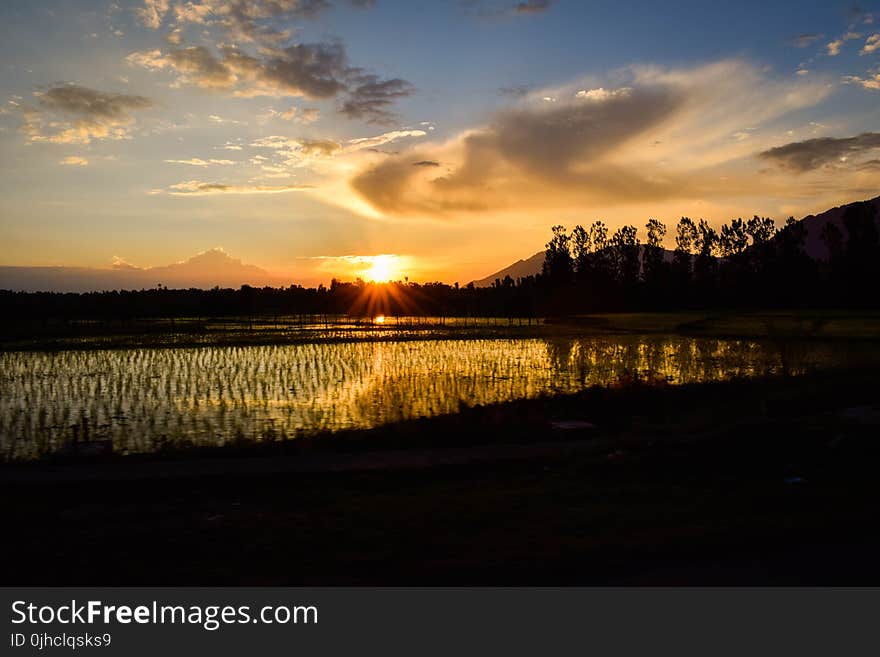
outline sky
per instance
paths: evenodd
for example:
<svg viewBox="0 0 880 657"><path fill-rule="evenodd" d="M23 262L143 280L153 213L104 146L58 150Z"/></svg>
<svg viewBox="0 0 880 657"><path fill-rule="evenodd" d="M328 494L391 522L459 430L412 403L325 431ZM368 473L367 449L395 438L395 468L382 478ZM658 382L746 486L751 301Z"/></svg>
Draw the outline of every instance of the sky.
<svg viewBox="0 0 880 657"><path fill-rule="evenodd" d="M381 272L388 277L466 283L543 249L553 224L633 224L641 230L651 216L673 225L682 214L719 224L739 216L797 217L880 194L880 3L820 2L658 2L547 0L230 0L69 0L4 0L0 5L0 265L161 266L216 247L297 283L313 284Z"/></svg>

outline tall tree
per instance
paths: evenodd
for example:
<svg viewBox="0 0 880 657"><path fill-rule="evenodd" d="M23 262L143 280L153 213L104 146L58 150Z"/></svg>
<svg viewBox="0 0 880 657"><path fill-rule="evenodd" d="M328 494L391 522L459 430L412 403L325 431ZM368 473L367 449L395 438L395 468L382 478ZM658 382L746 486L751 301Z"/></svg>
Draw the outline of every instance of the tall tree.
<svg viewBox="0 0 880 657"><path fill-rule="evenodd" d="M571 234L571 248L574 264L574 269L578 280L583 281L587 279L589 271L589 259L591 254L592 244L591 234L580 225L576 225Z"/></svg>
<svg viewBox="0 0 880 657"><path fill-rule="evenodd" d="M631 290L637 282L639 277L639 246L636 227L630 225L626 225L619 228L612 237L611 242L612 249L614 253L616 278L625 289Z"/></svg>
<svg viewBox="0 0 880 657"><path fill-rule="evenodd" d="M647 236L643 259L643 276L646 282L658 284L663 266L663 252L662 243L666 233L666 226L657 219L652 218L646 223Z"/></svg>
<svg viewBox="0 0 880 657"><path fill-rule="evenodd" d="M546 251L542 271L554 287L560 287L571 283L574 268L573 261L570 251L570 237L567 233L565 227L561 225L552 226L553 236L546 246Z"/></svg>
<svg viewBox="0 0 880 657"><path fill-rule="evenodd" d="M721 255L727 258L734 258L742 254L748 246L749 238L746 225L741 218L737 218L730 223L722 226L719 238L719 244Z"/></svg>

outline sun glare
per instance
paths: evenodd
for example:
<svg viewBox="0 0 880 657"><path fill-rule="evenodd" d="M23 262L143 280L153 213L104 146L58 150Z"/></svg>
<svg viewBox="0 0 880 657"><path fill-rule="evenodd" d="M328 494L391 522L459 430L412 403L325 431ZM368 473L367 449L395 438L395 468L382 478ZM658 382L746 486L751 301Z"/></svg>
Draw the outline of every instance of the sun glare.
<svg viewBox="0 0 880 657"><path fill-rule="evenodd" d="M384 324L385 320L386 319L384 315L379 315L374 318L374 322L377 324Z"/></svg>
<svg viewBox="0 0 880 657"><path fill-rule="evenodd" d="M371 257L370 266L364 273L365 278L369 281L378 283L387 282L400 273L396 271L394 256L388 255L380 255Z"/></svg>

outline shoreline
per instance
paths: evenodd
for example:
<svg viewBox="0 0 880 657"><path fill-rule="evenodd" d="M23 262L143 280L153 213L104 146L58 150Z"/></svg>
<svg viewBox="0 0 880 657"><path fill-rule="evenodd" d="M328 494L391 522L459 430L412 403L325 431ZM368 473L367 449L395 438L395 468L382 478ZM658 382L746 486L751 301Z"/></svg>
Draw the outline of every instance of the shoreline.
<svg viewBox="0 0 880 657"><path fill-rule="evenodd" d="M795 309L791 310L747 310L611 313L544 318L466 318L476 321L475 325L452 323L360 324L354 321L343 322L338 325L299 327L294 323L282 328L265 328L272 316L254 318L263 327L247 328L248 320L241 317L215 323L220 326L238 325L234 328L209 328L212 322L205 320L187 327L186 322L155 325L144 319L140 332L78 331L22 339L0 335L0 352L95 350L151 348L189 348L412 341L430 340L531 339L626 335L669 335L677 337L754 340L843 341L863 342L880 341L880 313L866 310Z"/></svg>
<svg viewBox="0 0 880 657"><path fill-rule="evenodd" d="M9 502L2 517L10 537L1 547L4 581L63 584L301 584L305 585L486 584L869 584L880 581L875 555L880 536L873 519L880 494L875 468L880 449L875 438L880 421L875 373L792 378L760 385L708 385L688 391L652 388L609 392L588 402L582 395L475 409L463 419L450 416L372 431L385 442L376 449L355 436L332 452L300 454L301 471L288 469L298 455L265 454L254 469L243 455L211 459L217 470L184 463L182 476L164 476L174 462L142 463L151 476L54 480L48 465L39 484L15 483L0 477L0 489ZM390 459L393 445L417 436L461 441L506 433L526 442L480 447L410 448ZM577 424L570 439L555 441L534 427L571 420L594 420L596 429ZM443 461L429 458L444 453L465 455ZM475 448L482 458L466 457Z"/></svg>

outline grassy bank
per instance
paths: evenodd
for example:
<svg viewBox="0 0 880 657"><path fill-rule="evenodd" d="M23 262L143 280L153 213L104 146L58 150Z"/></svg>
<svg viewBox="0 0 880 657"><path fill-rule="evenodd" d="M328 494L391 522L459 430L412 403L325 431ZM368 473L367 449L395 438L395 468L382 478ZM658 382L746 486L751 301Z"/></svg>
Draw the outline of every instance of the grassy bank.
<svg viewBox="0 0 880 657"><path fill-rule="evenodd" d="M495 453L472 461L441 464L415 460L382 468L293 472L183 473L167 479L161 462L144 463L154 475L130 480L52 482L51 476L39 485L3 481L5 539L2 549L4 582L69 584L448 584L701 583L871 584L880 580L875 554L880 540L873 518L880 498L877 379L870 371L763 381L673 388L637 386L479 408L455 415L338 436L320 446L346 453L406 446L416 455L416 446L562 441L562 446L523 461ZM263 453L266 461L302 459L319 444L297 446L303 453ZM589 421L595 428L572 424L558 422Z"/></svg>

